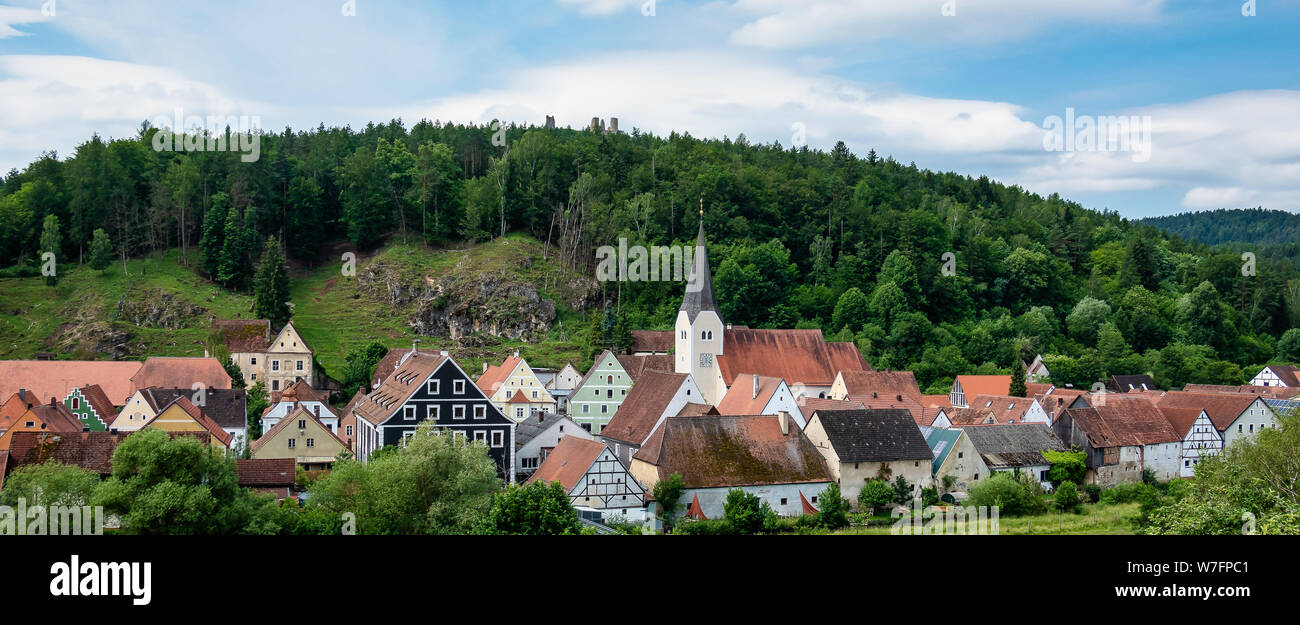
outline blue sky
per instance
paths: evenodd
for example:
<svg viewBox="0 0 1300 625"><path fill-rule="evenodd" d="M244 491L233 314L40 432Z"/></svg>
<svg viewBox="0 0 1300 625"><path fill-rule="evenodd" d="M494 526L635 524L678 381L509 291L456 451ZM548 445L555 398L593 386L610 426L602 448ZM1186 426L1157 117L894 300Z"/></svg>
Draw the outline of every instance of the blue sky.
<svg viewBox="0 0 1300 625"><path fill-rule="evenodd" d="M656 0L650 13L647 0L483 0L476 2L409 2L377 0L226 0L220 3L131 0L0 0L0 170L23 166L45 149L67 155L91 134L130 136L143 119L171 118L178 107L187 115L253 115L267 128L378 123L394 117L486 122L496 118L537 125L550 113L563 125L583 126L592 116L619 117L622 129L683 130L698 136L736 136L788 146L802 136L815 149L844 139L859 154L871 149L923 167L991 177L1135 217L1221 207L1258 206L1300 211L1300 1L1220 0ZM1067 108L1089 121L1123 115L1136 121L1132 144L1110 143L1102 132L1100 149L1046 150L1043 143L1050 116L1065 117ZM1090 133L1086 121L1071 133Z"/></svg>

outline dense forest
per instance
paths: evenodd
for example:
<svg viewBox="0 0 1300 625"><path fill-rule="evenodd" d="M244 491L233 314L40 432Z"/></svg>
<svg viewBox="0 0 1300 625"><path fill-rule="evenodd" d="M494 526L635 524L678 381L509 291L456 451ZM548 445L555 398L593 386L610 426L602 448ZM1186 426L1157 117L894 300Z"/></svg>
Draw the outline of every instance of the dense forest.
<svg viewBox="0 0 1300 625"><path fill-rule="evenodd" d="M1234 244L1252 247L1300 246L1300 214L1279 210L1259 209L1223 209L1180 213L1175 215L1147 218L1141 221L1184 238L1213 246Z"/></svg>
<svg viewBox="0 0 1300 625"><path fill-rule="evenodd" d="M387 124L263 134L255 163L229 151L158 152L151 146L157 129L143 123L138 136L108 141L93 136L65 160L51 153L0 180L0 263L6 276L36 275L42 252L54 251L60 263L88 263L108 249L119 259L180 247L184 261L228 289L248 290L267 238L281 240L289 259L304 266L338 261L336 242L364 252L394 240L440 247L524 232L541 241L560 265L594 273L596 246L688 242L695 235L701 203L720 304L727 322L758 327L820 328L833 340L854 340L875 368L913 369L924 390L946 392L954 374L1009 372L1038 353L1044 354L1057 384L1090 385L1112 373L1152 372L1166 388L1190 382L1239 383L1266 361L1300 359L1300 325L1300 275L1293 255L1264 255L1246 272L1239 251L1216 249L1110 213L1093 211L1053 194L1047 198L989 180L926 170L869 152L855 156L840 142L830 152L734 140L510 126L503 128L422 121L409 128L397 119ZM591 315L592 344L618 342L616 326L667 330L681 300L680 282L604 283L605 312Z"/></svg>

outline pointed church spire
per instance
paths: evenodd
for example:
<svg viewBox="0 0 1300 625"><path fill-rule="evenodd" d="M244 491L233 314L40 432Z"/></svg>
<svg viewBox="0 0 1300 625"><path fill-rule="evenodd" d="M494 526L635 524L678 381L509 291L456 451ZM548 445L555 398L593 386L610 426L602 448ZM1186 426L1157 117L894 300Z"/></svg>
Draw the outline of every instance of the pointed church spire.
<svg viewBox="0 0 1300 625"><path fill-rule="evenodd" d="M712 311L721 316L717 309L716 302L711 276L711 271L707 256L703 223L703 197L700 201L700 220L694 256L683 302L679 310L687 312L689 321L693 323L695 319L701 311Z"/></svg>

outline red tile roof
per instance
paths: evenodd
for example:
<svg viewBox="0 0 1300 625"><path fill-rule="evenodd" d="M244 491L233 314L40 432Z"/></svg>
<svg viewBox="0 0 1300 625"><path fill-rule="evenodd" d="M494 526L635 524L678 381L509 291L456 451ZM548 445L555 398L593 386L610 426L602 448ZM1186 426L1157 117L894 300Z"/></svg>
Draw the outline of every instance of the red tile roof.
<svg viewBox="0 0 1300 625"><path fill-rule="evenodd" d="M405 357L412 352L408 349L390 349L387 353L376 366L372 382L372 390L385 381L391 376ZM437 350L418 350L419 354L433 358L437 358L441 356L441 351Z"/></svg>
<svg viewBox="0 0 1300 625"><path fill-rule="evenodd" d="M642 356L632 355L615 355L616 358L634 384L638 381L642 374L647 371L674 372L673 356L668 355L646 355Z"/></svg>
<svg viewBox="0 0 1300 625"><path fill-rule="evenodd" d="M81 392L85 399L96 413L101 421L107 426L114 421L118 413L114 405L102 388L97 384L90 384L81 387Z"/></svg>
<svg viewBox="0 0 1300 625"><path fill-rule="evenodd" d="M980 395L968 400L971 409L982 412L993 418L995 423L1000 425L1019 424L1024 423L1024 418L1030 407L1035 400L1031 398L1007 396ZM958 411L964 415L969 411ZM954 425L958 422L954 420Z"/></svg>
<svg viewBox="0 0 1300 625"><path fill-rule="evenodd" d="M1089 439L1091 446L1095 448L1146 445L1181 441L1181 437L1152 401L1143 395L1127 394L1108 394L1105 403L1095 402L1092 407L1066 410L1065 414L1072 418L1075 424Z"/></svg>
<svg viewBox="0 0 1300 625"><path fill-rule="evenodd" d="M182 410L192 419L206 430L211 437L221 442L223 446L228 448L234 436L223 429L185 396L179 396L169 404L161 409L156 415L142 426L147 428L165 411L173 405L175 405Z"/></svg>
<svg viewBox="0 0 1300 625"><path fill-rule="evenodd" d="M675 417L667 419L634 458L655 466L661 479L675 472L680 474L685 488L734 487L760 485L830 482L832 478L821 455L794 422L789 423L788 434L782 432L777 415Z"/></svg>
<svg viewBox="0 0 1300 625"><path fill-rule="evenodd" d="M950 407L952 406L949 395L922 395L921 402L923 406L929 407L933 406L942 407Z"/></svg>
<svg viewBox="0 0 1300 625"><path fill-rule="evenodd" d="M213 389L232 389L232 380L219 360L211 358L168 357L150 357L131 378L132 391L150 387L173 388L191 388L197 383Z"/></svg>
<svg viewBox="0 0 1300 625"><path fill-rule="evenodd" d="M292 457L281 459L236 459L237 482L240 486L256 488L292 487L296 485L296 471L297 463Z"/></svg>
<svg viewBox="0 0 1300 625"><path fill-rule="evenodd" d="M1007 375L957 375L955 383L959 383L968 403L977 395L1009 395L1010 391L1011 376Z"/></svg>
<svg viewBox="0 0 1300 625"><path fill-rule="evenodd" d="M316 390L303 379L298 379L283 390L271 393L270 400L273 405L282 401L317 402L328 402L331 392L324 390Z"/></svg>
<svg viewBox="0 0 1300 625"><path fill-rule="evenodd" d="M1289 387L1295 387L1300 386L1300 371L1297 367L1285 365L1269 365L1268 368L1272 370L1282 382L1283 382Z"/></svg>
<svg viewBox="0 0 1300 625"><path fill-rule="evenodd" d="M702 507L699 501L698 493L695 493L693 499L686 512L684 517L696 520L707 520L707 517L702 510Z"/></svg>
<svg viewBox="0 0 1300 625"><path fill-rule="evenodd" d="M673 350L675 346L675 339L673 331L635 331L631 332L634 341L632 351L639 352L667 353Z"/></svg>
<svg viewBox="0 0 1300 625"><path fill-rule="evenodd" d="M66 433L81 432L84 427L80 420L61 402L39 404L34 406L30 410L45 426L44 431Z"/></svg>
<svg viewBox="0 0 1300 625"><path fill-rule="evenodd" d="M811 419L814 412L819 411L831 411L854 410L866 409L866 405L859 401L849 400L835 400L826 398L806 397L802 397L797 400L806 423Z"/></svg>
<svg viewBox="0 0 1300 625"><path fill-rule="evenodd" d="M657 371L645 371L634 385L609 422L601 431L600 436L634 445L641 445L652 433L657 422L667 409L670 402L688 378L688 374L680 374Z"/></svg>
<svg viewBox="0 0 1300 625"><path fill-rule="evenodd" d="M113 450L126 435L100 431L82 432L48 432L14 432L10 447L11 468L54 461L75 466L103 475L111 475Z"/></svg>
<svg viewBox="0 0 1300 625"><path fill-rule="evenodd" d="M566 492L572 491L588 470L607 447L601 442L566 435L546 457L538 468L524 484L535 482L561 482Z"/></svg>
<svg viewBox="0 0 1300 625"><path fill-rule="evenodd" d="M1253 404L1262 398L1252 395L1238 394L1194 393L1170 391L1159 398L1158 403L1163 412L1166 408L1179 409L1195 409L1199 415L1200 410L1204 410L1219 431L1224 431L1245 412ZM1186 433L1185 428L1182 433Z"/></svg>
<svg viewBox="0 0 1300 625"><path fill-rule="evenodd" d="M484 393L490 397L505 383L518 365L522 362L522 358L515 356L510 356L500 365L489 366L485 372L476 380L476 384Z"/></svg>
<svg viewBox="0 0 1300 625"><path fill-rule="evenodd" d="M42 403L51 397L66 398L73 388L89 383L99 383L115 406L124 404L134 390L131 379L144 365L139 361L84 361L0 360L0 397L8 397L22 388L40 398L32 403Z"/></svg>
<svg viewBox="0 0 1300 625"><path fill-rule="evenodd" d="M279 433L288 427L290 423L302 419L309 419L316 424L327 434L332 437L345 449L350 448L345 441L323 424L309 411L300 406L284 418L280 419L274 426L255 441L250 444L250 451L255 453L269 441L274 439Z"/></svg>
<svg viewBox="0 0 1300 625"><path fill-rule="evenodd" d="M723 332L724 346L723 353L716 358L724 383L730 388L741 373L755 373L785 379L789 385L801 384L830 387L839 371L869 370L870 366L852 343L827 343L820 330L773 330L734 328Z"/></svg>
<svg viewBox="0 0 1300 625"><path fill-rule="evenodd" d="M718 403L717 409L720 414L729 415L748 415L765 414L764 409L783 381L779 378L758 376L759 386L755 395L752 381L754 376L749 374L743 374L737 377L737 384L728 390L722 401Z"/></svg>

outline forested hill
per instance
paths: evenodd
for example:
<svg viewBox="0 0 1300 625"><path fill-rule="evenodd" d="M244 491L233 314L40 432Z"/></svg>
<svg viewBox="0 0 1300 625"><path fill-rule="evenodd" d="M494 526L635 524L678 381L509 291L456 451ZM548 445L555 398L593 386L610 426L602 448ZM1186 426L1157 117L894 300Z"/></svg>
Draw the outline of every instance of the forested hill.
<svg viewBox="0 0 1300 625"><path fill-rule="evenodd" d="M1045 197L989 180L927 170L870 152L856 156L841 143L828 152L724 139L510 126L500 136L489 126L393 121L360 129L322 127L260 136L260 159L245 163L235 151L155 151L154 128L143 125L139 136L108 141L93 136L66 159L50 154L0 181L0 265L6 275L33 275L42 251L54 250L63 264L102 259L106 246L125 258L181 247L200 276L234 291L246 292L267 239L278 239L297 264L337 263L339 249L371 250L392 241L436 247L524 234L540 242L548 263L593 275L597 246L690 241L696 231L701 203L718 298L726 322L754 327L819 328L835 340L853 340L875 368L912 369L925 389L942 392L955 374L1007 372L1041 352L1059 384L1089 385L1109 374L1151 372L1166 389L1188 382L1240 383L1253 368L1275 358L1300 359L1300 331L1282 334L1300 323L1300 280L1292 258L1261 256L1255 276L1242 275L1240 254L1222 252L1052 195ZM682 284L671 282L607 283L588 309L587 347L618 346L630 328L669 329L681 300Z"/></svg>
<svg viewBox="0 0 1300 625"><path fill-rule="evenodd" d="M1144 219L1143 222L1186 239L1193 240L1212 246L1230 243L1260 246L1290 245L1300 243L1300 214L1260 208L1250 209L1224 209L1190 212Z"/></svg>

